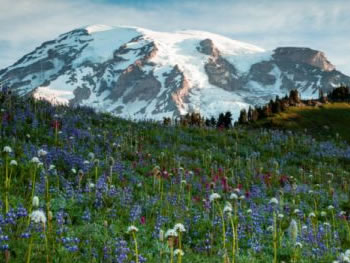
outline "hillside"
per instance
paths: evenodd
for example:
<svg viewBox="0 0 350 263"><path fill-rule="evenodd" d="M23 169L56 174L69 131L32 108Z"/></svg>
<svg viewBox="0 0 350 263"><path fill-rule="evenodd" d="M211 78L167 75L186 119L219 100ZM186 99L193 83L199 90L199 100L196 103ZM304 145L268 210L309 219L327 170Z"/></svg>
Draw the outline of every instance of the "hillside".
<svg viewBox="0 0 350 263"><path fill-rule="evenodd" d="M254 127L266 127L297 131L301 132L305 130L312 135L325 139L332 139L336 138L336 134L348 142L350 142L350 103L328 103L323 105L315 107L314 106L292 107L289 108L285 111L263 120L259 120L256 124L253 124Z"/></svg>
<svg viewBox="0 0 350 263"><path fill-rule="evenodd" d="M275 254L277 261L319 262L336 260L350 246L349 216L349 189L350 147L333 137L326 141L318 141L306 134L285 132L274 130L256 130L236 129L224 130L197 128L165 127L157 123L147 122L132 123L106 114L99 114L88 108L70 108L1 93L1 124L0 128L2 156L0 173L1 181L0 245L2 262L45 262L170 262L172 257L183 262L222 262L224 256L229 263L234 258L238 262L272 262Z"/></svg>

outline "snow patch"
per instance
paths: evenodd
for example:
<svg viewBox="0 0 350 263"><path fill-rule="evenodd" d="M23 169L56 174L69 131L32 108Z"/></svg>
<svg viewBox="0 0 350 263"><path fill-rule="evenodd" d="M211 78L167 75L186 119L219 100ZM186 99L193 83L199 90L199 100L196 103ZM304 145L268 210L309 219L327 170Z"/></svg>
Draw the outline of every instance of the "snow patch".
<svg viewBox="0 0 350 263"><path fill-rule="evenodd" d="M105 25L99 24L95 24L97 25L92 25L88 26L85 28L88 32L90 34L98 32L101 32L111 30L113 29L113 27Z"/></svg>
<svg viewBox="0 0 350 263"><path fill-rule="evenodd" d="M70 91L58 90L50 89L50 87L39 87L34 91L33 96L34 98L40 100L45 100L55 105L68 105L71 98L74 97L72 92Z"/></svg>

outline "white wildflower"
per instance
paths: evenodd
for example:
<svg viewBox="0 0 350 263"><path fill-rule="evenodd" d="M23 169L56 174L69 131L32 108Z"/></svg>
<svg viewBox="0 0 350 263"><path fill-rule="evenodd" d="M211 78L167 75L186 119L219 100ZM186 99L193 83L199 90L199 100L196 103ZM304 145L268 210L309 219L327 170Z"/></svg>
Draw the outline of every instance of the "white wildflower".
<svg viewBox="0 0 350 263"><path fill-rule="evenodd" d="M38 196L34 196L32 201L32 205L35 209L36 208L39 206L39 200Z"/></svg>
<svg viewBox="0 0 350 263"><path fill-rule="evenodd" d="M332 205L330 205L326 208L329 210L333 210L334 208L334 206Z"/></svg>
<svg viewBox="0 0 350 263"><path fill-rule="evenodd" d="M252 209L248 209L246 212L249 214L253 213L252 212Z"/></svg>
<svg viewBox="0 0 350 263"><path fill-rule="evenodd" d="M293 213L296 214L300 213L300 210L298 209L294 209Z"/></svg>
<svg viewBox="0 0 350 263"><path fill-rule="evenodd" d="M35 164L39 164L40 162L39 158L37 157L33 157L31 160L31 162Z"/></svg>
<svg viewBox="0 0 350 263"><path fill-rule="evenodd" d="M180 232L186 232L186 230L183 224L179 223L177 223L176 225L175 223L174 229L175 231Z"/></svg>
<svg viewBox="0 0 350 263"><path fill-rule="evenodd" d="M182 249L177 249L174 251L174 255L176 256L180 255L178 256L184 256L184 253Z"/></svg>
<svg viewBox="0 0 350 263"><path fill-rule="evenodd" d="M128 233L134 232L138 232L138 228L136 226L132 225L128 227L127 232Z"/></svg>
<svg viewBox="0 0 350 263"><path fill-rule="evenodd" d="M177 237L177 234L176 230L172 229L168 229L170 230L167 230L165 234L165 238L173 237Z"/></svg>
<svg viewBox="0 0 350 263"><path fill-rule="evenodd" d="M233 210L232 207L231 203L228 202L227 201L223 210L224 213L232 213Z"/></svg>
<svg viewBox="0 0 350 263"><path fill-rule="evenodd" d="M242 194L239 198L240 200L244 200L245 198L244 194L243 196Z"/></svg>
<svg viewBox="0 0 350 263"><path fill-rule="evenodd" d="M10 163L11 166L17 166L18 164L16 160L11 160Z"/></svg>
<svg viewBox="0 0 350 263"><path fill-rule="evenodd" d="M320 215L322 216L320 217L326 217L327 215L328 214L324 211L321 211Z"/></svg>
<svg viewBox="0 0 350 263"><path fill-rule="evenodd" d="M222 197L217 193L212 193L209 198L210 202L212 202L216 200L216 199L220 199Z"/></svg>
<svg viewBox="0 0 350 263"><path fill-rule="evenodd" d="M237 193L240 193L240 189L239 188L235 188L233 191Z"/></svg>
<svg viewBox="0 0 350 263"><path fill-rule="evenodd" d="M267 229L267 231L272 232L273 230L273 226L269 226Z"/></svg>
<svg viewBox="0 0 350 263"><path fill-rule="evenodd" d="M284 215L280 213L279 215L278 213L278 218L281 219L285 218L284 217Z"/></svg>
<svg viewBox="0 0 350 263"><path fill-rule="evenodd" d="M310 212L308 216L309 218L313 218L316 217L316 216L314 212Z"/></svg>
<svg viewBox="0 0 350 263"><path fill-rule="evenodd" d="M298 242L296 242L295 245L296 248L300 248L300 250L303 246L302 243Z"/></svg>
<svg viewBox="0 0 350 263"><path fill-rule="evenodd" d="M331 225L327 222L325 222L322 224L326 227L330 227Z"/></svg>
<svg viewBox="0 0 350 263"><path fill-rule="evenodd" d="M71 171L73 174L76 174L76 169L74 168L72 168Z"/></svg>
<svg viewBox="0 0 350 263"><path fill-rule="evenodd" d="M54 164L53 166L52 163L49 167L49 171L54 170L56 168Z"/></svg>
<svg viewBox="0 0 350 263"><path fill-rule="evenodd" d="M42 149L41 148L38 152L38 156L41 157L46 156L47 155L47 151L46 151Z"/></svg>
<svg viewBox="0 0 350 263"><path fill-rule="evenodd" d="M11 153L12 152L12 148L10 146L6 146L3 148L3 152L7 153Z"/></svg>
<svg viewBox="0 0 350 263"><path fill-rule="evenodd" d="M269 204L276 205L278 205L278 201L277 198L274 197L270 199Z"/></svg>
<svg viewBox="0 0 350 263"><path fill-rule="evenodd" d="M230 199L237 200L238 200L238 195L236 193L233 193L230 195Z"/></svg>
<svg viewBox="0 0 350 263"><path fill-rule="evenodd" d="M340 257L338 258L342 261L340 262L350 262L350 256L348 255L345 254L347 253L341 253Z"/></svg>
<svg viewBox="0 0 350 263"><path fill-rule="evenodd" d="M344 254L348 257L350 257L350 249L347 249Z"/></svg>
<svg viewBox="0 0 350 263"><path fill-rule="evenodd" d="M46 223L46 217L43 211L39 210L37 210L33 211L30 215L30 219L35 223L42 223L44 226Z"/></svg>

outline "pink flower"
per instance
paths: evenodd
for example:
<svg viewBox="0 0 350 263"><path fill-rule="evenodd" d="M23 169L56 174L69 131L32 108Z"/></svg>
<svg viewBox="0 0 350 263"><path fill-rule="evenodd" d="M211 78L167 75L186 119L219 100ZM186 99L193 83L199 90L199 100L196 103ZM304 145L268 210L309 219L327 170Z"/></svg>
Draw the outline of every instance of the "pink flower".
<svg viewBox="0 0 350 263"><path fill-rule="evenodd" d="M140 222L142 225L146 224L146 220L145 216L142 216L140 220Z"/></svg>

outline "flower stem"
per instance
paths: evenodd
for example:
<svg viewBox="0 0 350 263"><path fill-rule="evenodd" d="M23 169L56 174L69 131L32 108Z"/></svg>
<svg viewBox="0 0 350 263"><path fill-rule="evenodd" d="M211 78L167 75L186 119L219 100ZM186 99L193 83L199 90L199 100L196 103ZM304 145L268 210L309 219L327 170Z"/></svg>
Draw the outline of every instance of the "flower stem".
<svg viewBox="0 0 350 263"><path fill-rule="evenodd" d="M31 235L28 248L26 263L30 263L31 259L31 255L33 240L33 236Z"/></svg>
<svg viewBox="0 0 350 263"><path fill-rule="evenodd" d="M135 231L134 230L132 233L134 241L135 247L135 251L136 263L139 263L138 247Z"/></svg>

